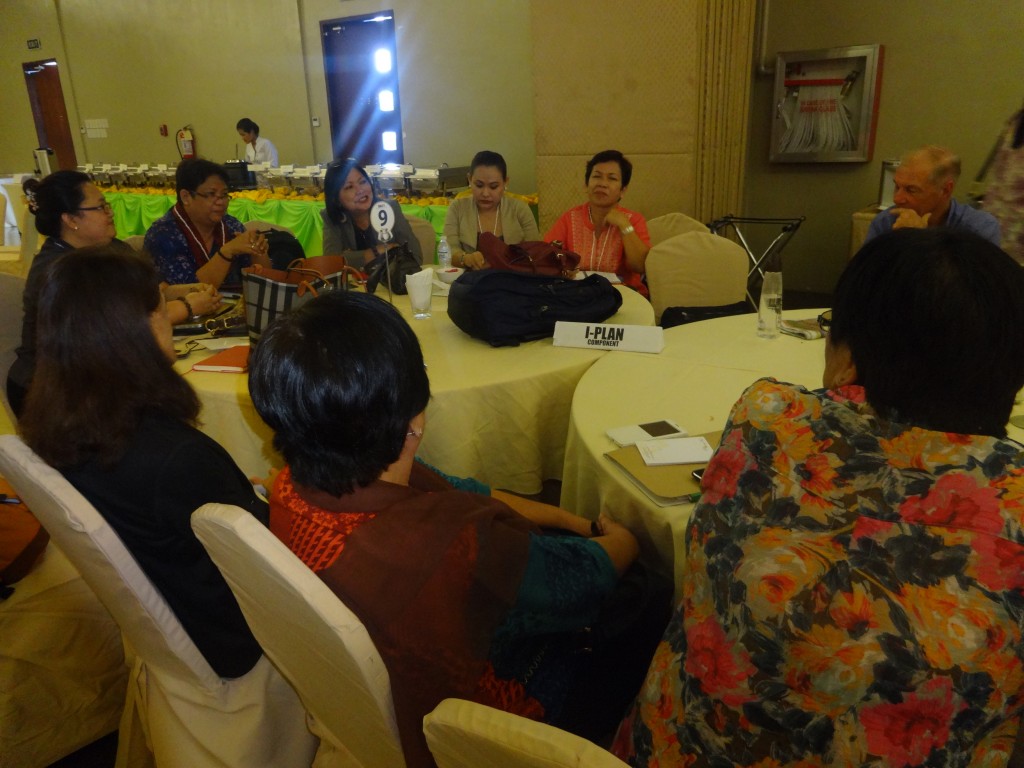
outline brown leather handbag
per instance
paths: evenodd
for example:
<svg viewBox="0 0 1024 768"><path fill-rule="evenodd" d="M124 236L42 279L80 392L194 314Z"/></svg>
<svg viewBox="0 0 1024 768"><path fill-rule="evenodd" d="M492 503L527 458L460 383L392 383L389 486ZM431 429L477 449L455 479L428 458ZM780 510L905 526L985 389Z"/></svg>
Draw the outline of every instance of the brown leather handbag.
<svg viewBox="0 0 1024 768"><path fill-rule="evenodd" d="M581 260L580 255L563 247L560 242L529 241L508 245L490 232L481 232L478 239L478 248L490 267L494 269L516 271L552 277L573 278Z"/></svg>

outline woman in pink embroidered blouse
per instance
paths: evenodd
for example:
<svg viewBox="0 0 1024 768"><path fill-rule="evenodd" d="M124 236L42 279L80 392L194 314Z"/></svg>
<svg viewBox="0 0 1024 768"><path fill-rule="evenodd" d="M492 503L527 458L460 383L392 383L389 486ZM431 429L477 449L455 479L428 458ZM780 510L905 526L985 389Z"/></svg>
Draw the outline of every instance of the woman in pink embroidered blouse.
<svg viewBox="0 0 1024 768"><path fill-rule="evenodd" d="M647 296L648 292L643 280L647 254L650 249L650 240L645 219L641 214L623 207L619 204L631 180L632 163L618 150L606 150L598 153L587 162L585 176L588 202L566 211L546 234L544 239L549 242L558 241L581 256L580 270L616 273L623 283Z"/></svg>

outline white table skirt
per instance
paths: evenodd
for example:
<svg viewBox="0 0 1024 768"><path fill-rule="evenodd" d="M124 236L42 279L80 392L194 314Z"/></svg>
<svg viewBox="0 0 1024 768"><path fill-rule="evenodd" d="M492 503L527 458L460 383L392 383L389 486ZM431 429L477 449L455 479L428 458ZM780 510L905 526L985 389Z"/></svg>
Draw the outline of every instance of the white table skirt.
<svg viewBox="0 0 1024 768"><path fill-rule="evenodd" d="M783 335L772 341L755 336L756 315L749 314L689 324L666 330L666 349L658 355L616 352L595 363L581 378L573 399L562 479L561 506L593 520L603 511L627 526L640 540L644 560L672 579L678 591L685 548L685 531L693 504L660 507L648 497L604 454L618 447L604 434L610 428L665 419L674 420L692 435L721 431L732 407L750 383L767 376L811 388L819 388L824 367L824 340L801 340ZM785 311L787 318L815 318L821 309ZM1009 437L1024 441L1024 429L1008 426ZM1014 414L1024 414L1024 401L1015 407Z"/></svg>
<svg viewBox="0 0 1024 768"><path fill-rule="evenodd" d="M29 574L14 585L14 595L0 603L0 764L6 768L33 768L49 764L117 729L125 701L128 674L120 631L105 608L59 549L51 543Z"/></svg>
<svg viewBox="0 0 1024 768"><path fill-rule="evenodd" d="M721 431L732 406L748 386L764 375L810 387L819 387L823 368L824 340L801 340L784 335L774 340L759 339L755 332L756 315L748 314L689 324L666 330L666 348L661 354L613 353L594 364L580 380L573 400L562 479L561 507L594 520L603 511L629 528L639 538L644 561L673 580L678 589L686 526L693 504L660 507L635 486L625 473L604 454L618 447L604 433L610 428L665 419L673 420L692 435ZM784 313L789 317L813 317L819 310L797 310Z"/></svg>
<svg viewBox="0 0 1024 768"><path fill-rule="evenodd" d="M447 317L447 298L433 297L431 319L412 320L408 296L395 296L394 304L416 332L428 369L432 397L427 409L427 427L418 455L451 475L474 477L494 487L529 494L539 493L543 480L561 477L573 390L585 371L609 351L554 347L550 338L512 347L494 348L461 332ZM175 366L195 388L202 402L201 429L224 446L247 475L263 475L269 466L281 466L281 458L273 452L271 431L262 423L249 398L246 375L190 371L192 364L208 355L196 352ZM623 306L609 323L653 326L653 309L644 297L622 286Z"/></svg>

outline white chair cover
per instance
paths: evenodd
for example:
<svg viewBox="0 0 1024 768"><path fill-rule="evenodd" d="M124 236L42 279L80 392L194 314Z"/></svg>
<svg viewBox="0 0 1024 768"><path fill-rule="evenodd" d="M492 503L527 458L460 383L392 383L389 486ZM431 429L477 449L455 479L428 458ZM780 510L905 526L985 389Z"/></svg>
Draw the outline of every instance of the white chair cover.
<svg viewBox="0 0 1024 768"><path fill-rule="evenodd" d="M409 215L407 217L412 231L419 242L421 249L424 266L435 263L436 259L436 233L432 224L427 220L417 216Z"/></svg>
<svg viewBox="0 0 1024 768"><path fill-rule="evenodd" d="M314 766L352 765L373 768L404 768L405 764L394 714L388 671L362 623L308 567L254 517L231 505L206 504L194 513L191 526L225 577L255 635L269 658L294 686L310 714L310 727L322 738Z"/></svg>
<svg viewBox="0 0 1024 768"><path fill-rule="evenodd" d="M626 764L613 755L587 740L554 727L473 702L459 699L446 699L424 718L424 731L429 748L439 768L554 768L558 767L625 768Z"/></svg>
<svg viewBox="0 0 1024 768"><path fill-rule="evenodd" d="M710 232L705 224L682 213L673 212L647 220L648 231L652 247L673 236L693 231L702 232Z"/></svg>
<svg viewBox="0 0 1024 768"><path fill-rule="evenodd" d="M287 232L294 235L291 229L286 226L267 221L255 219L244 222L244 227L247 232L258 231L264 231L269 229L274 230Z"/></svg>
<svg viewBox="0 0 1024 768"><path fill-rule="evenodd" d="M17 218L21 239L20 246L6 246L0 240L0 272L26 277L33 261L38 248L39 236L35 226L35 215L30 213L19 193L17 202L11 200L10 204L16 206L19 212Z"/></svg>
<svg viewBox="0 0 1024 768"><path fill-rule="evenodd" d="M15 435L0 436L0 471L27 503L121 628L127 655L135 654L119 736L117 766L158 764L161 768L220 766L227 768L309 766L316 749L316 738L306 729L304 709L295 693L264 656L246 676L229 680L218 677L192 642L165 601L103 518L57 471L47 465Z"/></svg>
<svg viewBox="0 0 1024 768"><path fill-rule="evenodd" d="M136 252L140 252L143 250L145 237L144 235L134 235L124 238L123 242L130 247Z"/></svg>
<svg viewBox="0 0 1024 768"><path fill-rule="evenodd" d="M646 260L646 272L651 301L658 322L665 309L672 306L701 307L725 305L743 301L745 297L748 269L747 254L741 246L724 237L704 232L689 232L668 238L651 249Z"/></svg>
<svg viewBox="0 0 1024 768"><path fill-rule="evenodd" d="M10 420L14 423L14 414L10 410L6 394L6 383L8 371L15 359L15 350L20 345L23 314L22 297L26 281L23 277L0 272L0 400L7 412Z"/></svg>

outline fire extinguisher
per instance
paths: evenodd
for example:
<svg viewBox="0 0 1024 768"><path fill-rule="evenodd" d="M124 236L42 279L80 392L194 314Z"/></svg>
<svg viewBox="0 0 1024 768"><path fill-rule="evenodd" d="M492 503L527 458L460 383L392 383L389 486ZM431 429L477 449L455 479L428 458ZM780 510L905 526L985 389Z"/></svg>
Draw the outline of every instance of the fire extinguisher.
<svg viewBox="0 0 1024 768"><path fill-rule="evenodd" d="M190 126L186 126L177 132L176 137L179 153L182 159L190 159L196 157L195 140Z"/></svg>

